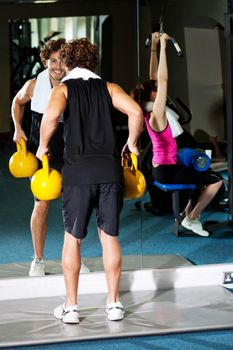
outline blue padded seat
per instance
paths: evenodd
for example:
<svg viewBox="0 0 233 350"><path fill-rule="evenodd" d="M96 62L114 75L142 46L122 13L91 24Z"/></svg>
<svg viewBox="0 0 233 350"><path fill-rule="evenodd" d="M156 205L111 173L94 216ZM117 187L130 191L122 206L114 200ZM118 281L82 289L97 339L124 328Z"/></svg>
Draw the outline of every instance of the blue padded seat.
<svg viewBox="0 0 233 350"><path fill-rule="evenodd" d="M163 184L155 180L154 181L154 185L155 185L161 189L161 190L168 191L190 190L194 190L196 187L196 185L194 184Z"/></svg>
<svg viewBox="0 0 233 350"><path fill-rule="evenodd" d="M172 195L172 205L173 213L175 221L174 228L174 233L177 237L179 234L179 227L183 219L184 218L180 215L179 202L179 191L184 190L193 190L197 187L196 186L195 184L163 184L155 180L154 180L153 184L162 190L168 192L166 191L171 191Z"/></svg>

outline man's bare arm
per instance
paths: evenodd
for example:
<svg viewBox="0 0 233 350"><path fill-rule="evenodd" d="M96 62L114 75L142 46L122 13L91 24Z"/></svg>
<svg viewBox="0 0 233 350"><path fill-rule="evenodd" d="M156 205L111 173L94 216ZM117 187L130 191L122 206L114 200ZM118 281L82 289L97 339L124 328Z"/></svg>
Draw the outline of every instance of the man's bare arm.
<svg viewBox="0 0 233 350"><path fill-rule="evenodd" d="M141 107L127 94L125 92L118 84L108 83L108 89L112 99L113 106L120 111L128 116L128 121L129 137L127 143L129 150L139 156L139 152L137 146L138 140L143 128L143 113Z"/></svg>
<svg viewBox="0 0 233 350"><path fill-rule="evenodd" d="M20 138L24 138L27 142L27 137L22 127L23 118L24 114L25 106L31 99L33 95L35 84L35 79L32 79L27 81L24 85L18 92L14 98L12 102L11 109L11 114L14 125L14 129L15 129L13 138L14 142L20 143Z"/></svg>

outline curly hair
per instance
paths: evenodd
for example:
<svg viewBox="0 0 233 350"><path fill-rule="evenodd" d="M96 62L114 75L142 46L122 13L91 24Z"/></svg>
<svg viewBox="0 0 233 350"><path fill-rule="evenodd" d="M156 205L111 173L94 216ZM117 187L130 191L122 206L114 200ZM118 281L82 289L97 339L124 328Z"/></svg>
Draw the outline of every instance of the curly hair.
<svg viewBox="0 0 233 350"><path fill-rule="evenodd" d="M60 38L56 40L50 40L46 43L43 46L40 52L40 57L43 64L45 65L46 60L48 60L53 52L55 52L59 51L66 42L66 39L64 38Z"/></svg>
<svg viewBox="0 0 233 350"><path fill-rule="evenodd" d="M96 67L99 62L99 55L98 50L96 45L91 43L87 38L82 38L80 39L74 39L70 41L63 46L61 50L61 56L65 65L67 66L68 70L71 70L76 67L82 68L86 68L93 71Z"/></svg>

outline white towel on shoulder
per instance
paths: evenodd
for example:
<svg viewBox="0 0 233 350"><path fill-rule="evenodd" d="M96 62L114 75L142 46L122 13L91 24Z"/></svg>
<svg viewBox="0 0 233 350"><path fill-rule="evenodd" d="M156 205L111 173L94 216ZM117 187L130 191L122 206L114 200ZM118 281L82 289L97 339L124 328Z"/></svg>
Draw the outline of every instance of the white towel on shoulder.
<svg viewBox="0 0 233 350"><path fill-rule="evenodd" d="M84 80L88 80L90 78L97 79L101 79L98 75L91 71L85 68L81 68L77 67L73 69L62 79L62 83L63 82L70 79L76 79L80 78Z"/></svg>
<svg viewBox="0 0 233 350"><path fill-rule="evenodd" d="M50 94L52 87L50 81L48 69L45 69L45 70L40 73L39 73L37 77L32 99L31 100L31 110L42 114L44 113L49 101Z"/></svg>
<svg viewBox="0 0 233 350"><path fill-rule="evenodd" d="M178 114L173 111L173 110L166 106L165 109L166 116L172 131L172 136L175 138L184 132L183 131L183 130L179 122L178 123L179 116ZM153 110L153 101L146 101L148 102L144 102L142 105L143 110L150 112Z"/></svg>
<svg viewBox="0 0 233 350"><path fill-rule="evenodd" d="M166 116L167 118L172 131L172 136L175 138L182 134L183 132L183 130L179 122L178 123L179 116L173 110L168 107L167 106L165 110Z"/></svg>

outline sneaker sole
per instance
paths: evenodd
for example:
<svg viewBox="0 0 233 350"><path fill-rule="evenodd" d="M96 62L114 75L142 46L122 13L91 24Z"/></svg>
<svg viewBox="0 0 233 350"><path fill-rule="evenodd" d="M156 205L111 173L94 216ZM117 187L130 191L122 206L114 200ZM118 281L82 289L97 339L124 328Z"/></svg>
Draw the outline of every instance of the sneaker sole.
<svg viewBox="0 0 233 350"><path fill-rule="evenodd" d="M124 315L120 316L110 317L109 316L107 317L109 321L119 321L123 319L124 319Z"/></svg>
<svg viewBox="0 0 233 350"><path fill-rule="evenodd" d="M63 317L62 319L63 323L70 324L79 324L79 320L65 320Z"/></svg>
<svg viewBox="0 0 233 350"><path fill-rule="evenodd" d="M112 321L116 321L124 319L124 314L123 310L120 314L119 312L114 314L113 312L112 315L106 311L108 320Z"/></svg>
<svg viewBox="0 0 233 350"><path fill-rule="evenodd" d="M65 312L64 307L65 306L61 305L54 309L54 311L53 316L57 319L61 320L65 323L74 324L78 324L79 322L79 316L78 311L69 311Z"/></svg>
<svg viewBox="0 0 233 350"><path fill-rule="evenodd" d="M204 233L204 234L193 231L194 233L200 236L205 237L209 237L209 233L207 234Z"/></svg>
<svg viewBox="0 0 233 350"><path fill-rule="evenodd" d="M189 230L198 235L204 237L208 237L209 235L209 233L208 232L203 234L199 232L194 231L192 228L187 225L188 226L181 224L181 226L188 230Z"/></svg>
<svg viewBox="0 0 233 350"><path fill-rule="evenodd" d="M62 321L65 323L72 324L78 324L79 322L79 317L77 312L73 312L71 311L69 312L65 315L62 317Z"/></svg>
<svg viewBox="0 0 233 350"><path fill-rule="evenodd" d="M63 318L62 314L63 310L62 311L58 310L59 311L54 311L53 316L57 319L62 320L62 316Z"/></svg>
<svg viewBox="0 0 233 350"><path fill-rule="evenodd" d="M45 273L43 272L29 272L29 276L32 277L41 277L45 276Z"/></svg>
<svg viewBox="0 0 233 350"><path fill-rule="evenodd" d="M82 268L81 266L80 273L80 274L85 273L89 273L90 272L89 268L85 267Z"/></svg>

